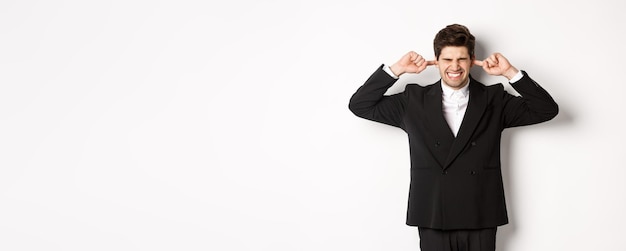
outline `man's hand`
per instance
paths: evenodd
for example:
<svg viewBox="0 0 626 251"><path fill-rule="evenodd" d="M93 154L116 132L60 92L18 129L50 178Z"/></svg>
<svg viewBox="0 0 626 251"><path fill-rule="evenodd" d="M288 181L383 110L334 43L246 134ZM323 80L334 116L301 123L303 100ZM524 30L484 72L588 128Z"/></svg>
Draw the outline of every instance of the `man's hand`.
<svg viewBox="0 0 626 251"><path fill-rule="evenodd" d="M502 54L498 53L494 53L483 61L478 60L474 60L474 64L482 67L484 71L491 75L499 76L503 76L510 80L512 78L520 71L510 64L510 63Z"/></svg>
<svg viewBox="0 0 626 251"><path fill-rule="evenodd" d="M428 66L437 64L435 60L429 61L425 60L422 56L413 51L410 51L402 57L399 61L394 64L390 66L391 71L397 76L399 76L405 73L420 73Z"/></svg>

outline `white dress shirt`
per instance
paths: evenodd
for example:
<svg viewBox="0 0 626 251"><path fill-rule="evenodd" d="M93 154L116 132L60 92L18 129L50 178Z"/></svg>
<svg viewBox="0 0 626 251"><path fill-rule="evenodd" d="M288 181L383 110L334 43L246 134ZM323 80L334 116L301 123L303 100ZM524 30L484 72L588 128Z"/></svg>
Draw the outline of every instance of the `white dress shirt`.
<svg viewBox="0 0 626 251"><path fill-rule="evenodd" d="M442 92L442 106L443 114L451 130L455 137L457 136L459 130L465 114L467 107L469 99L469 84L467 84L459 90L455 90L443 83L443 80L441 84ZM468 78L468 82L470 81Z"/></svg>
<svg viewBox="0 0 626 251"><path fill-rule="evenodd" d="M458 133L466 111L469 99L469 83L460 89L459 90L455 90L445 84L442 79L441 83L442 93L442 106L443 114L454 136L456 137ZM519 80L524 76L521 70L510 80L511 85ZM384 65L382 69L392 77L397 79L398 77L391 71L390 66Z"/></svg>

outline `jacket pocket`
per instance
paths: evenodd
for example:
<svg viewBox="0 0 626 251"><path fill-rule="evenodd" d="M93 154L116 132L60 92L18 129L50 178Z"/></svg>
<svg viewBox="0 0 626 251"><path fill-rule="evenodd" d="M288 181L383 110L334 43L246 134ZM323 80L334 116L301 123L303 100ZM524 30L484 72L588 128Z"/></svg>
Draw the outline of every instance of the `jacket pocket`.
<svg viewBox="0 0 626 251"><path fill-rule="evenodd" d="M495 170L500 169L500 165L484 165L483 168L485 170Z"/></svg>
<svg viewBox="0 0 626 251"><path fill-rule="evenodd" d="M428 169L432 169L432 166L424 165L415 165L417 166L413 166L412 169L421 169L419 170Z"/></svg>

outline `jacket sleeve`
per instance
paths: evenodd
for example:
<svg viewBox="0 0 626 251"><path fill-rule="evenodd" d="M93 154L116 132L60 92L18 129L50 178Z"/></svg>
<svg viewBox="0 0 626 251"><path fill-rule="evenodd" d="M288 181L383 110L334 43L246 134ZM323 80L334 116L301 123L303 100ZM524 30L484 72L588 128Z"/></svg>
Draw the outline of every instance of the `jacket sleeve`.
<svg viewBox="0 0 626 251"><path fill-rule="evenodd" d="M387 90L397 81L384 71L380 66L352 96L349 103L349 108L356 116L370 120L386 124L397 127L404 128L402 121L405 109L406 99L404 93L400 93L388 96L384 95Z"/></svg>
<svg viewBox="0 0 626 251"><path fill-rule="evenodd" d="M504 111L504 128L512 127L535 124L550 120L558 114L559 109L557 104L550 95L550 94L529 77L526 72L523 72L524 77L511 86L522 96L516 97L505 92Z"/></svg>

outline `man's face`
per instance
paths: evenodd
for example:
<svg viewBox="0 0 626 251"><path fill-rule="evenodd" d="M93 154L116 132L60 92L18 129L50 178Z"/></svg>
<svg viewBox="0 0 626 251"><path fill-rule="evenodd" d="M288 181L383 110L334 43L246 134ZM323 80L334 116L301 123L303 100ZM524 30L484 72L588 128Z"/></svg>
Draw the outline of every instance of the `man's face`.
<svg viewBox="0 0 626 251"><path fill-rule="evenodd" d="M437 68L438 68L442 79L445 84L454 89L459 89L465 86L468 82L470 69L473 64L473 58L471 58L466 47L462 46L459 47L455 46L447 46L442 49L439 57L437 61Z"/></svg>

